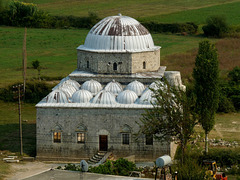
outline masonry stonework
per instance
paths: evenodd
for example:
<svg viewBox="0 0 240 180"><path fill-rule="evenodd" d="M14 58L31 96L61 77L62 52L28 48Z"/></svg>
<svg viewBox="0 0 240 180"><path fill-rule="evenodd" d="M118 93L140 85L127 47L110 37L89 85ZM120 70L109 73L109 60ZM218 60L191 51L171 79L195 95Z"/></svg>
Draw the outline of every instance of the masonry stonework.
<svg viewBox="0 0 240 180"><path fill-rule="evenodd" d="M58 159L78 159L82 158L87 159L95 154L99 149L99 135L108 135L108 147L116 157L123 157L131 155L135 155L139 161L149 159L149 160L157 158L160 151L164 154L170 154L170 146L165 143L163 145L155 140L153 145L146 145L144 135L136 141L134 134L137 133L139 128L136 124L144 111L143 109L131 109L97 108L38 108L37 111L37 152L38 152L37 156L41 158ZM81 144L77 143L77 138L76 134L79 126L86 126L86 144ZM122 130L125 125L129 126L131 129L129 145L122 145ZM53 132L58 131L62 133L62 139L61 143L53 143Z"/></svg>

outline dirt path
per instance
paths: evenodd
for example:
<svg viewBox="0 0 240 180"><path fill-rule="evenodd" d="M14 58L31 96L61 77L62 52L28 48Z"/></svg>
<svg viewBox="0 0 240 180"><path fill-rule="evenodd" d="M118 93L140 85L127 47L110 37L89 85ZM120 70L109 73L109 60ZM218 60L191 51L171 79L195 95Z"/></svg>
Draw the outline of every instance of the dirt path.
<svg viewBox="0 0 240 180"><path fill-rule="evenodd" d="M41 173L48 170L52 168L56 168L58 166L55 164L44 163L42 162L37 161L33 162L17 163L15 163L11 164L10 170L11 168L11 173L7 175L6 180L20 180L31 176L34 175Z"/></svg>

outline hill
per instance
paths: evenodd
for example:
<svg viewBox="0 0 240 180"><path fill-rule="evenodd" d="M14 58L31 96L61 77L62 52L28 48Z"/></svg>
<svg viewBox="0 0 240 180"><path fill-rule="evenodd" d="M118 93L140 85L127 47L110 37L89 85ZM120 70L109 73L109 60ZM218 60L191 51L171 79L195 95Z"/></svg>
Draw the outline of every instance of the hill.
<svg viewBox="0 0 240 180"><path fill-rule="evenodd" d="M54 15L66 15L83 16L87 16L89 12L94 12L98 14L102 18L107 16L111 16L120 12L124 15L130 16L136 18L142 18L153 19L160 22L170 22L187 19L183 22L190 21L195 21L201 23L202 21L198 19L204 20L207 16L220 13L226 16L239 14L238 8L240 0L206 0L202 1L196 0L147 0L149 1L141 0L124 0L120 1L110 0L81 0L83 1L75 0L37 0L33 3L36 3L40 9L45 10ZM23 0L26 2L33 2L32 0Z"/></svg>

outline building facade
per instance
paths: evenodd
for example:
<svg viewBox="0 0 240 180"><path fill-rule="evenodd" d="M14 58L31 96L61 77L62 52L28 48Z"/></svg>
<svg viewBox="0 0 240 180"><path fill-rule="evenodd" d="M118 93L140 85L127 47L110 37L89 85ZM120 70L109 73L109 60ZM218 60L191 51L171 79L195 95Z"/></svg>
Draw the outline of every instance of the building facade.
<svg viewBox="0 0 240 180"><path fill-rule="evenodd" d="M77 69L70 74L59 83L48 96L36 105L37 111L37 157L41 159L64 160L74 160L87 159L91 157L99 151L111 151L115 157L123 157L134 155L137 161L150 160L154 160L158 157L164 154L173 155L176 147L174 143L161 143L155 140L151 137L142 136L136 140L135 135L139 129L138 122L145 110L153 107L154 99L151 91L148 87L156 87L156 81L160 81L163 76L173 85L183 88L180 73L176 71L165 71L166 67L160 65L160 47L154 45L151 35L146 28L142 26L139 22L132 18L120 14L117 16L112 16L104 18L91 29L86 38L84 45L80 45L77 49Z"/></svg>

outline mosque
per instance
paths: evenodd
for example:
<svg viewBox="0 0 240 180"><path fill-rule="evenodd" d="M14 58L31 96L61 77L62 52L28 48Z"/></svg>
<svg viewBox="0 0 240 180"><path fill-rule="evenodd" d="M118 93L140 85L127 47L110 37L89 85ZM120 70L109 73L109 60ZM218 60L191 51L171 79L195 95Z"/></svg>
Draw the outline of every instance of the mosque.
<svg viewBox="0 0 240 180"><path fill-rule="evenodd" d="M37 113L37 121L36 125L37 133L37 158L48 160L73 160L88 159L98 152L112 152L115 157L125 157L133 155L136 161L154 160L158 157L165 154L173 155L177 146L173 143L161 143L151 137L143 135L136 141L133 135L138 131L139 127L137 123L146 109L153 108L154 98L152 98L152 92L148 87L156 87L155 81L160 80L164 75L170 84L184 88L179 71L165 71L166 67L160 65L160 51L161 47L155 46L151 35L148 30L135 19L120 15L107 17L96 24L89 32L85 40L84 45L80 45L77 49L77 69L70 74L65 78L43 99L36 105Z"/></svg>

